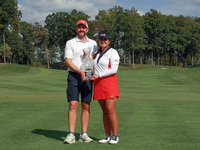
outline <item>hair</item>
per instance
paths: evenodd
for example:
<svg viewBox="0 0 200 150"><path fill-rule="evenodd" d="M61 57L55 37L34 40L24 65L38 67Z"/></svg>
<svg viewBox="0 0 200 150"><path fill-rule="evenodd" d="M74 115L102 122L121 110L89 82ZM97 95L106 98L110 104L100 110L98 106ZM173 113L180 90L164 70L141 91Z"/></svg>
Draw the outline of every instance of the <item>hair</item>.
<svg viewBox="0 0 200 150"><path fill-rule="evenodd" d="M102 50L100 46L99 45L98 50L93 56L93 59L95 59L98 53Z"/></svg>

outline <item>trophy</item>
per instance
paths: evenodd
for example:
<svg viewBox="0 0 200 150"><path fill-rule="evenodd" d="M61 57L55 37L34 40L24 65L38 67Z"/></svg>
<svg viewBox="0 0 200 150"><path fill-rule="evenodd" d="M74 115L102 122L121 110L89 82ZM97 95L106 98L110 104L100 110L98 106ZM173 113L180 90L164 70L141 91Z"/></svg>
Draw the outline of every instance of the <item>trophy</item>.
<svg viewBox="0 0 200 150"><path fill-rule="evenodd" d="M85 59L84 57L83 63L81 67L81 69L84 73L85 71L85 79L88 80L86 79L91 79L91 73L93 69L93 61L90 57L91 47L87 48L84 48L83 50L85 54Z"/></svg>

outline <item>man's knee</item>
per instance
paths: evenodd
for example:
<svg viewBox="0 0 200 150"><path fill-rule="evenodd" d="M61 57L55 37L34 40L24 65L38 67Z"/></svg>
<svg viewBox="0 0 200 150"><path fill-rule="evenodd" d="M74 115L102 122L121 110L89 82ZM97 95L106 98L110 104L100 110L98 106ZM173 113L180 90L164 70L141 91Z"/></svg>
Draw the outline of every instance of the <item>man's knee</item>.
<svg viewBox="0 0 200 150"><path fill-rule="evenodd" d="M90 103L88 103L82 102L82 111L89 111L90 109Z"/></svg>
<svg viewBox="0 0 200 150"><path fill-rule="evenodd" d="M76 111L78 107L78 101L71 101L69 105L69 111Z"/></svg>

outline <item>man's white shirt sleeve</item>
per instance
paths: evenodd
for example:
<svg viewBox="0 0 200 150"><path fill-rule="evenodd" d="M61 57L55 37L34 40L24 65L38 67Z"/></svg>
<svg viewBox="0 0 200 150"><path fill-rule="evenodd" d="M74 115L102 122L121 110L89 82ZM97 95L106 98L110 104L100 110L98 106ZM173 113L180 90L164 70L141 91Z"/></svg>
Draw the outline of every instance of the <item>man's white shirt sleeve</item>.
<svg viewBox="0 0 200 150"><path fill-rule="evenodd" d="M72 58L73 57L73 53L71 48L72 48L70 41L68 41L66 42L65 51L65 57L63 58Z"/></svg>

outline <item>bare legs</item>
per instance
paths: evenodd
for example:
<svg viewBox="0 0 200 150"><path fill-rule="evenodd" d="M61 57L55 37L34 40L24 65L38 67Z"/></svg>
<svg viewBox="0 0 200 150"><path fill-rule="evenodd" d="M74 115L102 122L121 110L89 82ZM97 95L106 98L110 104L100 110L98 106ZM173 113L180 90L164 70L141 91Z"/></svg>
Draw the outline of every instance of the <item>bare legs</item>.
<svg viewBox="0 0 200 150"><path fill-rule="evenodd" d="M81 120L82 128L82 132L87 132L88 124L89 124L90 110L90 103L82 102L82 113Z"/></svg>
<svg viewBox="0 0 200 150"><path fill-rule="evenodd" d="M71 101L69 104L68 119L69 131L71 132L75 132L75 128L77 117L77 111L78 105L78 101Z"/></svg>
<svg viewBox="0 0 200 150"><path fill-rule="evenodd" d="M103 119L104 127L106 135L107 135L111 136L111 132L112 132L114 136L118 136L118 117L115 109L116 105L116 100L117 102L116 98L114 99L98 100L99 103L102 109L103 113Z"/></svg>
<svg viewBox="0 0 200 150"><path fill-rule="evenodd" d="M78 101L71 101L69 104L68 119L69 131L71 132L75 132L75 128L77 117L77 111L78 105ZM90 111L90 103L88 103L82 102L82 114L81 118L82 128L82 132L87 132L88 125L89 121Z"/></svg>
<svg viewBox="0 0 200 150"><path fill-rule="evenodd" d="M112 132L114 136L118 136L118 118L115 107L116 107L116 103L117 99L116 98L114 99L98 100L103 112L103 122L106 135L107 135L111 136L111 132ZM77 117L77 115L78 101L71 101L69 107L68 117L69 131L71 132L75 132L75 128ZM87 132L88 125L89 121L90 113L90 103L86 103L82 102L82 114L81 118L82 128L82 132Z"/></svg>

